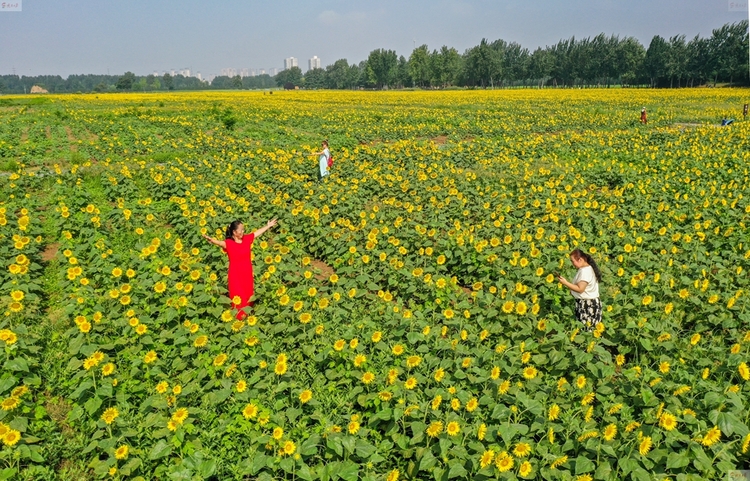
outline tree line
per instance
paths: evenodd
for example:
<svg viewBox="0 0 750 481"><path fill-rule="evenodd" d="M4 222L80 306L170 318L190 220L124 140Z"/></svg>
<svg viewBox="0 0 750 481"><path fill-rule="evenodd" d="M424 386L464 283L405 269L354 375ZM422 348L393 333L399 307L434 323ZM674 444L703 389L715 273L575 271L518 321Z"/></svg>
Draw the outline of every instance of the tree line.
<svg viewBox="0 0 750 481"><path fill-rule="evenodd" d="M0 93L25 93L37 84L52 93L81 92L226 89L265 89L278 86L317 89L491 87L580 87L620 85L624 86L683 87L722 83L745 85L750 83L748 75L748 21L744 20L714 29L710 37L677 35L669 38L654 35L647 48L633 37L600 34L594 37L562 39L553 45L531 51L517 43L500 39L492 42L485 39L462 54L454 48L445 46L431 51L427 45L416 47L407 58L392 50L374 49L364 61L350 64L346 59L340 59L323 69L313 69L303 74L298 66L285 70L274 76L236 77L218 76L210 83L182 75L138 76L129 71L120 76L98 75L72 75L65 79L59 76L20 77L13 75L0 76Z"/></svg>

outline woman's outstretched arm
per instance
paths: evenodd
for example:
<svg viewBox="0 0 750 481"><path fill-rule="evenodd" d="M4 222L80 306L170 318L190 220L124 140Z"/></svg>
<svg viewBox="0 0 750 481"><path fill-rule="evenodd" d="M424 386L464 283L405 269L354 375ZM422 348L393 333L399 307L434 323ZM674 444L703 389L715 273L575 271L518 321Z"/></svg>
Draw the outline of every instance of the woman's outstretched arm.
<svg viewBox="0 0 750 481"><path fill-rule="evenodd" d="M226 247L226 242L222 240L217 240L212 238L207 235L204 234L203 237L210 243L225 249Z"/></svg>
<svg viewBox="0 0 750 481"><path fill-rule="evenodd" d="M254 237L257 238L260 236L269 229L277 225L277 219L272 219L264 226L260 228L254 232Z"/></svg>

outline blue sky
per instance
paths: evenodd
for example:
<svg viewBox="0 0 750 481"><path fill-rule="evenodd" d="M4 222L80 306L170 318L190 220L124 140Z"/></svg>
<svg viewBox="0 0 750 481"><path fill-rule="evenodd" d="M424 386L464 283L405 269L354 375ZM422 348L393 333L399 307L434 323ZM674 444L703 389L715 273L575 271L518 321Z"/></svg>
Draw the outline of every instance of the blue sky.
<svg viewBox="0 0 750 481"><path fill-rule="evenodd" d="M43 74L105 73L120 74L129 70L141 75L186 67L205 76L219 74L222 68L281 68L285 57L295 56L304 72L307 68L307 59L317 54L325 67L341 57L359 63L375 48L393 49L407 58L415 45L427 44L432 50L446 44L461 52L479 43L480 39L516 41L532 50L570 36L585 37L601 33L634 36L646 45L655 34L667 37L678 34L709 36L714 28L749 17L747 12L730 11L729 0L390 0L368 2L351 0L283 0L262 2L247 0L23 0L21 12L0 12L0 74L38 75Z"/></svg>

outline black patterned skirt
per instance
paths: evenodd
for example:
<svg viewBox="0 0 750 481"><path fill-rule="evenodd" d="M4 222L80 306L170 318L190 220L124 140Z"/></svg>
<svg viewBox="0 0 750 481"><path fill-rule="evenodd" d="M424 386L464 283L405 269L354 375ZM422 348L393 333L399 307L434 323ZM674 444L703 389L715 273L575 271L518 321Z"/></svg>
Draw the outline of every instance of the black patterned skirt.
<svg viewBox="0 0 750 481"><path fill-rule="evenodd" d="M590 331L598 324L602 321L602 305L600 299L596 298L597 299L575 299L575 315L577 320L584 324L585 329Z"/></svg>

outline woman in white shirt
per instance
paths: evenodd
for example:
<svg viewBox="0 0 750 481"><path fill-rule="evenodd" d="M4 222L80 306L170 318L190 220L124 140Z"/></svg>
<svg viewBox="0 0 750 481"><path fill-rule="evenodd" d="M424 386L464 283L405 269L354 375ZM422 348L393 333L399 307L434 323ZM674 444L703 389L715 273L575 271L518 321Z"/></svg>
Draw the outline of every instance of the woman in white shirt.
<svg viewBox="0 0 750 481"><path fill-rule="evenodd" d="M564 286L568 288L575 299L575 315L578 320L583 323L587 330L593 330L595 326L601 322L602 316L602 306L599 296L599 283L601 280L601 273L595 261L589 254L585 253L579 249L577 249L571 252L570 257L571 263L578 269L575 277L571 283L559 274L558 279Z"/></svg>
<svg viewBox="0 0 750 481"><path fill-rule="evenodd" d="M329 174L328 165L328 161L331 155L329 150L328 141L323 139L321 146L322 150L313 154L319 156L319 165L320 175L319 179L321 180Z"/></svg>

